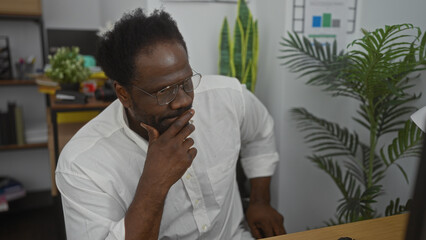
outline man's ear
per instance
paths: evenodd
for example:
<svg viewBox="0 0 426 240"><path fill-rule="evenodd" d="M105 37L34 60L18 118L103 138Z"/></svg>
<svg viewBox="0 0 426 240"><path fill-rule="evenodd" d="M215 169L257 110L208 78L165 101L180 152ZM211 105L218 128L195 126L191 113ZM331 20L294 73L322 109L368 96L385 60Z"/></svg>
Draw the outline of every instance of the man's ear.
<svg viewBox="0 0 426 240"><path fill-rule="evenodd" d="M130 94L126 88L121 85L116 81L114 81L114 86L116 93L116 94L118 98L125 108L130 108L132 103Z"/></svg>

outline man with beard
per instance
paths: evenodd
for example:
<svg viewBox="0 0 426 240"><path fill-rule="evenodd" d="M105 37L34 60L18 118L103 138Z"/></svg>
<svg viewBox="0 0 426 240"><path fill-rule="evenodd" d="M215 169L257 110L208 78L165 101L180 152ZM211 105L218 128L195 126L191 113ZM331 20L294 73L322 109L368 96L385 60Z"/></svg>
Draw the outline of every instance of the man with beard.
<svg viewBox="0 0 426 240"><path fill-rule="evenodd" d="M97 59L99 64L109 78L114 80L114 86L118 99L80 130L68 143L61 153L56 173L57 185L62 195L65 222L68 239L247 239L284 234L283 217L270 206L270 178L278 161L273 132L273 122L265 107L243 86L236 79L222 76L203 76L192 69L189 63L186 45L173 19L165 11L155 11L147 17L140 8L126 15L100 40ZM244 217L235 176L236 163L239 156L251 184L250 204Z"/></svg>

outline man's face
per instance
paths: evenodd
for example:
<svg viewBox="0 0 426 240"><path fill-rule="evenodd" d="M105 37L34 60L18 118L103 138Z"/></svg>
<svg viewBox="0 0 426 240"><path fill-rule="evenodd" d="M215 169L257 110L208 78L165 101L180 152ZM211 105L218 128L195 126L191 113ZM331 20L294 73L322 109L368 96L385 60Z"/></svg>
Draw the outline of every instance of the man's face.
<svg viewBox="0 0 426 240"><path fill-rule="evenodd" d="M176 83L180 83L185 79L192 76L193 72L189 64L187 54L185 50L179 43L167 42L165 43L159 43L153 46L149 52L141 52L136 56L135 63L135 79L132 84L155 96L158 91ZM157 129L161 134L166 131L176 118L192 107L192 104L194 96L194 92L186 93L180 86L178 92L173 101L165 105L159 105L156 98L149 95L135 88L131 88L130 93L131 101L131 105L128 109L128 112L133 121L138 123L142 122Z"/></svg>

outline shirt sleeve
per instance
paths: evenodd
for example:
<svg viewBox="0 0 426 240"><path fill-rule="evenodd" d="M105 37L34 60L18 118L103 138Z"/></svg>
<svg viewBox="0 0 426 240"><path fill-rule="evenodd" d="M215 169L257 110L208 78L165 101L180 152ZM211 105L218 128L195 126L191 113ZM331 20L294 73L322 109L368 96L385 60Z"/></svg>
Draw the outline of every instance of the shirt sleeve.
<svg viewBox="0 0 426 240"><path fill-rule="evenodd" d="M249 91L248 91L244 85L242 90L243 100L243 119L241 125L241 144L240 157L243 169L248 178L264 177L273 175L277 164L279 160L279 156L276 150L274 131L274 123L272 118L263 104Z"/></svg>
<svg viewBox="0 0 426 240"><path fill-rule="evenodd" d="M125 238L124 218L125 210L113 197L102 191L89 179L84 176L81 176L74 173L60 172L56 171L56 181L58 188L61 192L63 209L66 228L67 240L94 240L101 239L116 240Z"/></svg>

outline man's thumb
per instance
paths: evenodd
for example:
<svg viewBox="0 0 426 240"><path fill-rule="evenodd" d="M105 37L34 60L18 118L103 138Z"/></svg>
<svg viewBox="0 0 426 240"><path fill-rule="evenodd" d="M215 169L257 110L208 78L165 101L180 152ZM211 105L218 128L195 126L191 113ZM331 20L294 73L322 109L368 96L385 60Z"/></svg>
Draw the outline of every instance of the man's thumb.
<svg viewBox="0 0 426 240"><path fill-rule="evenodd" d="M159 136L159 132L155 128L143 123L142 121L140 124L143 128L147 130L149 139L149 142L153 142L152 141L157 139Z"/></svg>

